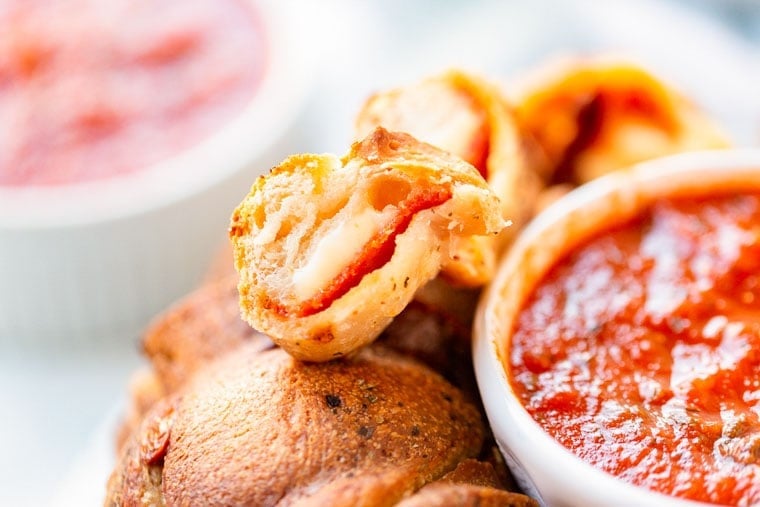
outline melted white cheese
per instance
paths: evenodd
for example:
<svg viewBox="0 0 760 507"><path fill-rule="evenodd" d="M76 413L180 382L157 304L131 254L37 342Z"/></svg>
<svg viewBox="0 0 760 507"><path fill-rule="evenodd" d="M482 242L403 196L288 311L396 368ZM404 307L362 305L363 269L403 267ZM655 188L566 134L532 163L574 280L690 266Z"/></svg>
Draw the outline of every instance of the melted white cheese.
<svg viewBox="0 0 760 507"><path fill-rule="evenodd" d="M296 269L293 275L293 281L294 293L299 300L303 301L312 297L343 271L356 258L360 255L366 244L390 219L396 211L394 207L388 206L381 212L370 207L340 223L321 238L312 253L306 264Z"/></svg>

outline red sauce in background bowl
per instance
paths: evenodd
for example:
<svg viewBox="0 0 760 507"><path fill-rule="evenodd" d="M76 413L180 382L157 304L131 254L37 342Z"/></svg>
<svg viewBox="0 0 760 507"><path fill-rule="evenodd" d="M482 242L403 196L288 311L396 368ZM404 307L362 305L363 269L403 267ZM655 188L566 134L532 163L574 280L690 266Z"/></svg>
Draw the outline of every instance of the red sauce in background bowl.
<svg viewBox="0 0 760 507"><path fill-rule="evenodd" d="M747 505L760 503L760 194L719 194L708 197L658 199L629 222L601 232L574 249L553 266L533 290L516 319L509 351L509 378L512 388L529 413L548 433L583 460L631 483L678 497L721 504Z"/></svg>
<svg viewBox="0 0 760 507"><path fill-rule="evenodd" d="M0 186L57 185L99 180L144 169L200 142L239 113L250 102L265 70L265 44L255 11L243 0L108 0L13 0L0 6Z"/></svg>

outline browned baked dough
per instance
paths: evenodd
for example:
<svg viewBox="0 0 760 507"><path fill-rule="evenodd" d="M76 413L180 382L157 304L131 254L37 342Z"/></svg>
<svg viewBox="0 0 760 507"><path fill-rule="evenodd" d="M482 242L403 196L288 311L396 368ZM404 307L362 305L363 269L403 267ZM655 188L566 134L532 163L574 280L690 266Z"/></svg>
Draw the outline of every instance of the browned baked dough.
<svg viewBox="0 0 760 507"><path fill-rule="evenodd" d="M450 382L460 389L475 403L479 404L479 396L473 370L470 351L471 347L470 328L462 326L453 318L437 309L428 306L415 299L392 322L379 337L376 342L422 362L441 374Z"/></svg>
<svg viewBox="0 0 760 507"><path fill-rule="evenodd" d="M130 437L119 452L119 457L116 466L107 483L104 507L134 507L141 506L150 507L166 505L162 488L163 456L159 454L164 451L169 439L170 430L177 398L169 397L160 400L151 407L147 415L141 420L137 429Z"/></svg>
<svg viewBox="0 0 760 507"><path fill-rule="evenodd" d="M150 361L158 380L167 393L174 392L198 370L211 360L247 342L252 342L257 350L266 350L274 346L269 338L251 328L240 316L236 274L200 287L154 319L143 337L143 350Z"/></svg>
<svg viewBox="0 0 760 507"><path fill-rule="evenodd" d="M454 238L497 234L506 225L497 198L475 168L455 156L405 135L377 128L363 141L355 143L343 159L328 155L299 155L290 157L268 175L257 178L249 194L233 214L230 230L238 272L241 308L244 318L297 358L310 361L325 361L351 352L372 341L413 298L416 290L435 277L452 252L449 248Z"/></svg>
<svg viewBox="0 0 760 507"><path fill-rule="evenodd" d="M478 486L467 484L453 484L442 482L437 482L424 487L412 496L398 503L398 507L528 507L539 507L538 502L527 495L502 490L491 487Z"/></svg>
<svg viewBox="0 0 760 507"><path fill-rule="evenodd" d="M145 367L133 373L129 381L128 392L128 403L125 413L116 433L116 450L121 449L130 436L138 427L144 416L154 404L165 397L167 393L164 386L152 369Z"/></svg>
<svg viewBox="0 0 760 507"><path fill-rule="evenodd" d="M513 113L499 89L480 77L453 70L411 85L378 93L369 98L356 118L356 135L361 138L377 126L409 133L417 138L457 155L477 167L501 202L503 215L511 220L516 227L504 229L499 237L464 237L455 239L453 258L444 264L442 273L451 283L473 287L484 285L493 277L498 253L530 216L532 199L541 187L541 180L530 166L521 133L517 129Z"/></svg>
<svg viewBox="0 0 760 507"><path fill-rule="evenodd" d="M167 505L358 505L392 505L411 492L453 470L461 460L477 455L483 440L483 426L477 409L463 398L463 394L425 366L374 345L349 358L326 363L300 363L280 349L261 352L247 344L196 375L181 392L156 404L128 443L109 482L106 505L150 505L165 501Z"/></svg>
<svg viewBox="0 0 760 507"><path fill-rule="evenodd" d="M153 368L137 371L130 382L128 407L116 437L116 446L119 450L154 403L166 395L177 391L198 371L214 360L252 341L263 351L275 346L264 336L252 331L250 326L240 320L237 293L234 281L226 280L230 290L218 291L223 285L198 289L165 313L163 317L170 325L163 325L161 320L156 321L149 336L154 345L160 344L160 348L152 349L154 355L149 355ZM462 291L451 299L463 305L458 309L436 306L444 302L426 294L423 298L413 300L379 336L377 342L388 348L418 360L442 375L451 383L462 390L474 404L480 405L470 355L470 328L461 309L472 307L475 295ZM206 313L217 316L213 319L201 318ZM221 297L209 297L214 292Z"/></svg>
<svg viewBox="0 0 760 507"><path fill-rule="evenodd" d="M609 56L565 58L550 61L510 85L520 126L534 138L543 149L549 161L545 176L548 182L580 184L609 172L655 157L687 151L728 147L730 143L724 133L698 108L667 84L636 63Z"/></svg>
<svg viewBox="0 0 760 507"><path fill-rule="evenodd" d="M270 339L261 333L257 332L241 319L239 312L237 285L237 275L233 273L221 279L205 284L180 300L154 319L144 335L142 344L144 353L151 362L151 367L136 372L130 380L128 406L116 436L117 450L135 429L147 411L156 401L177 390L200 369L216 358L244 344L251 342L261 351L274 347Z"/></svg>
<svg viewBox="0 0 760 507"><path fill-rule="evenodd" d="M538 503L526 495L505 491L498 475L491 464L473 459L467 459L460 462L454 470L445 475L440 479L425 486L413 495L399 503L399 507L430 506L450 507L455 506L469 506L478 507L483 506L506 507L537 507Z"/></svg>
<svg viewBox="0 0 760 507"><path fill-rule="evenodd" d="M143 350L153 369L136 374L129 391L139 407L149 408L150 401L177 390L200 369L213 360L249 342L255 342L258 349L263 351L275 346L267 336L252 329L240 316L237 276L229 276L224 279L195 290L155 318L143 338ZM459 387L462 375L470 376L471 368L469 354L472 313L479 293L472 290L454 289L435 279L417 292L414 299L379 336L378 340L390 348L419 360L443 375Z"/></svg>
<svg viewBox="0 0 760 507"><path fill-rule="evenodd" d="M240 318L236 274L213 283L205 285L186 296L155 319L144 337L143 349L153 367L135 372L129 387L129 404L116 438L117 450L135 429L149 408L159 399L178 390L198 371L214 360L248 343L262 351L275 346L265 335L255 331ZM419 360L439 373L470 396L474 403L478 397L470 357L470 319L477 296L475 291L453 289L435 280L418 292L414 301L397 316L378 338L385 346Z"/></svg>
<svg viewBox="0 0 760 507"><path fill-rule="evenodd" d="M504 485L501 481L499 476L491 463L477 460L478 459L465 459L459 463L455 469L445 475L436 482L442 482L456 484L465 484L503 489Z"/></svg>

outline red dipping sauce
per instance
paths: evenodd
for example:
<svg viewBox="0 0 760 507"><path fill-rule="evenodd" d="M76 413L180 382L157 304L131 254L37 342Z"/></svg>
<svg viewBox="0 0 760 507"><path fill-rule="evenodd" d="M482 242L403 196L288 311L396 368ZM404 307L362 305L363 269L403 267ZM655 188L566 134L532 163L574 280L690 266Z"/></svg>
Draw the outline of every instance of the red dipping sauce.
<svg viewBox="0 0 760 507"><path fill-rule="evenodd" d="M626 481L678 497L721 504L752 505L760 503L760 194L658 201L633 221L596 236L558 262L531 294L517 320L510 350L511 385L529 413L548 433L583 460Z"/></svg>
<svg viewBox="0 0 760 507"><path fill-rule="evenodd" d="M252 98L265 69L265 43L255 11L243 0L5 0L0 7L0 186L55 185L103 179L140 170L189 148L213 133L245 108Z"/></svg>

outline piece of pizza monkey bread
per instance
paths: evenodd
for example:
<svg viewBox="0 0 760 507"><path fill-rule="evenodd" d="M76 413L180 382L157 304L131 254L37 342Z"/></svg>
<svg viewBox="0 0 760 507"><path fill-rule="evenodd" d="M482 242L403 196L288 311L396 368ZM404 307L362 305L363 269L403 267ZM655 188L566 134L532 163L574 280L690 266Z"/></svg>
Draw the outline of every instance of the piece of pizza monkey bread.
<svg viewBox="0 0 760 507"><path fill-rule="evenodd" d="M478 171L461 159L402 133L392 133L378 126L367 138L354 144L344 158L328 155L294 155L267 174L257 179L250 192L233 214L230 232L239 278L242 316L256 329L265 333L296 358L311 361L326 361L349 353L373 340L411 300L418 289L437 275L449 257L451 240L464 236L498 234L506 224L498 200Z"/></svg>

